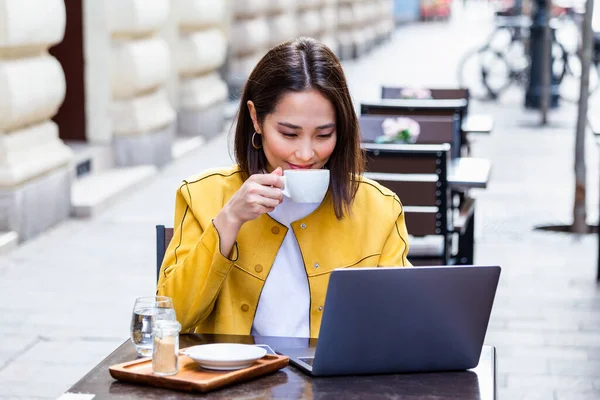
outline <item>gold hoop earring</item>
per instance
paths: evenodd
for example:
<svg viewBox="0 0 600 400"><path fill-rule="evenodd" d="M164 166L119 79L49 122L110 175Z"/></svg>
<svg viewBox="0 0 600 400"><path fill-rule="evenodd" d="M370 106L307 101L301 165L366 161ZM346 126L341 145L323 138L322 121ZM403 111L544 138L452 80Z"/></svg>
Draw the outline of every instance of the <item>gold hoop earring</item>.
<svg viewBox="0 0 600 400"><path fill-rule="evenodd" d="M253 148L257 149L257 150L262 148L262 144L259 146L258 147L255 143L255 137L257 134L257 132L255 131L252 136L251 141L251 145L252 143Z"/></svg>

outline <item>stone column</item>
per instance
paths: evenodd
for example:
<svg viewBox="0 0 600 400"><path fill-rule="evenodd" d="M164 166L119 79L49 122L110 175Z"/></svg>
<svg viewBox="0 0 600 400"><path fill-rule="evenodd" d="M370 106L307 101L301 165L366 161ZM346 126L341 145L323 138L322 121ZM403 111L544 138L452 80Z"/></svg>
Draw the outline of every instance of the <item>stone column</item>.
<svg viewBox="0 0 600 400"><path fill-rule="evenodd" d="M226 83L221 79L218 70L225 62L227 50L227 40L221 28L226 20L226 0L176 0L172 3L175 8L179 31L179 36L176 54L177 69L180 77L179 91L178 132L182 135L212 137L222 132L224 117L224 110L228 95L228 89Z"/></svg>
<svg viewBox="0 0 600 400"><path fill-rule="evenodd" d="M298 36L306 36L321 40L321 36L324 30L324 29L321 11L323 2L322 0L298 0L298 12L297 16L298 20Z"/></svg>
<svg viewBox="0 0 600 400"><path fill-rule="evenodd" d="M376 42L379 43L384 40L390 38L395 26L394 13L394 0L379 0L378 5L378 11L374 21L374 25L376 33Z"/></svg>
<svg viewBox="0 0 600 400"><path fill-rule="evenodd" d="M355 24L353 4L355 0L339 0L338 5L338 28L337 26L338 51L339 57L344 60L354 57L354 50L353 29Z"/></svg>
<svg viewBox="0 0 600 400"><path fill-rule="evenodd" d="M165 39L159 35L169 16L170 8L170 0L108 0L108 26L111 37L110 50L110 72L111 98L110 111L114 151L116 164L123 166L147 164L161 166L171 161L171 151L175 127L175 112L169 101L166 87L171 71L171 53Z"/></svg>
<svg viewBox="0 0 600 400"><path fill-rule="evenodd" d="M66 87L64 74L60 63L47 52L49 47L63 40L66 23L64 0L0 0L0 231L16 231L21 240L26 240L68 217L70 210L71 163L73 158L72 151L58 138L58 127L51 119L57 112L64 99Z"/></svg>
<svg viewBox="0 0 600 400"><path fill-rule="evenodd" d="M339 54L337 37L338 21L338 13L337 8L338 4L338 0L323 0L323 7L321 10L322 28L322 34L320 40L325 44L333 51L337 54Z"/></svg>
<svg viewBox="0 0 600 400"><path fill-rule="evenodd" d="M298 29L297 29L296 6L294 0L270 0L267 12L267 19L269 31L268 44L267 48L271 48L287 41L291 40L297 36Z"/></svg>
<svg viewBox="0 0 600 400"><path fill-rule="evenodd" d="M264 55L269 48L270 34L269 26L266 16L269 8L270 0L231 0L231 4L233 16L232 20L230 45L231 57L227 79L230 90L235 97L239 98L240 92L250 73L258 62Z"/></svg>

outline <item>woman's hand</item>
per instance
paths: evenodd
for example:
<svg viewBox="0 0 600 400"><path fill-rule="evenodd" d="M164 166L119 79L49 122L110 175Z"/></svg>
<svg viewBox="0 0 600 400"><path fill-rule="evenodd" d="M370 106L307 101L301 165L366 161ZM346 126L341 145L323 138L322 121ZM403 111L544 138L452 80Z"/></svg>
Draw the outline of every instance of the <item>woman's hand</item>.
<svg viewBox="0 0 600 400"><path fill-rule="evenodd" d="M282 169L279 167L269 174L256 174L249 177L232 197L215 218L214 223L220 236L221 244L220 249L222 254L226 256L231 253L232 248L240 228L245 223L255 219L266 213L273 211L283 200L282 190L283 186L282 173Z"/></svg>
<svg viewBox="0 0 600 400"><path fill-rule="evenodd" d="M283 200L282 190L283 186L282 175L282 171L279 167L270 174L256 174L249 177L235 194L231 198L224 208L230 222L241 225L248 221L253 220L259 217L263 214L273 211Z"/></svg>

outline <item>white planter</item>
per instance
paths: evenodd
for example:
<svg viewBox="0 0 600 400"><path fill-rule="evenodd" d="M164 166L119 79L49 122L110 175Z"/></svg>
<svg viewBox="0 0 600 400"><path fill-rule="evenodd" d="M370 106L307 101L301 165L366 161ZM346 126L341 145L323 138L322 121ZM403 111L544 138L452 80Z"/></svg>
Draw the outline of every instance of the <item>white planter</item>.
<svg viewBox="0 0 600 400"><path fill-rule="evenodd" d="M62 41L65 32L66 14L64 0L0 0L0 54L8 50L21 47L40 48L46 48Z"/></svg>
<svg viewBox="0 0 600 400"><path fill-rule="evenodd" d="M122 36L129 36L152 32L158 32L167 20L170 10L170 0L108 0L108 18L110 31L113 35Z"/></svg>
<svg viewBox="0 0 600 400"><path fill-rule="evenodd" d="M0 131L8 131L29 124L40 122L50 118L55 115L64 100L66 88L64 73L60 64L54 57L47 55L37 57L0 61Z"/></svg>
<svg viewBox="0 0 600 400"><path fill-rule="evenodd" d="M193 75L210 71L219 68L225 61L227 49L227 42L223 33L217 29L209 29L182 36L179 40L177 54L177 62L179 74L184 76L189 75Z"/></svg>
<svg viewBox="0 0 600 400"><path fill-rule="evenodd" d="M112 108L113 131L114 135L132 135L141 134L167 126L173 122L175 118L175 113L168 100L167 93L163 90L159 90L152 93L132 99L112 101L111 110Z"/></svg>
<svg viewBox="0 0 600 400"><path fill-rule="evenodd" d="M177 18L182 29L188 31L210 26L223 24L226 17L226 0L179 0L174 2Z"/></svg>
<svg viewBox="0 0 600 400"><path fill-rule="evenodd" d="M165 40L159 37L148 38L148 39L113 42L111 77L112 94L114 98L125 98L132 97L139 93L156 88L166 82L171 70L171 58L168 45Z"/></svg>

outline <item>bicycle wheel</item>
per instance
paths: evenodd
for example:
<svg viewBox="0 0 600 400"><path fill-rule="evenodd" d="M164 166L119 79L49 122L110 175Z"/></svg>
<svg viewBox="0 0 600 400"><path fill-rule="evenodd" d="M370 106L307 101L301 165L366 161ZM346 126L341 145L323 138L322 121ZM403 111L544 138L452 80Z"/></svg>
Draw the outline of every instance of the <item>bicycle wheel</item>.
<svg viewBox="0 0 600 400"><path fill-rule="evenodd" d="M568 102L575 103L579 101L580 95L582 68L581 59L575 54L567 54L565 61L565 72L559 87L559 94L562 99ZM589 80L589 95L593 94L598 89L600 77L596 64L590 63Z"/></svg>
<svg viewBox="0 0 600 400"><path fill-rule="evenodd" d="M468 88L471 96L476 99L481 100L494 100L511 84L511 73L510 68L502 55L486 47L467 53L460 62L458 70L458 79L460 87L464 87Z"/></svg>

